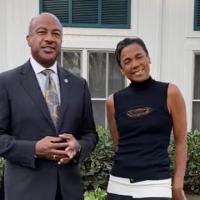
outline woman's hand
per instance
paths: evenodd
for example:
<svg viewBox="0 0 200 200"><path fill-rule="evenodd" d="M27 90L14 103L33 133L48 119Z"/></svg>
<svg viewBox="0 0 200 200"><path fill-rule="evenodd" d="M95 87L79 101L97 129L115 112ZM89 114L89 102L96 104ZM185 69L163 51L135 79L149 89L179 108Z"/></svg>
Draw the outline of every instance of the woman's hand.
<svg viewBox="0 0 200 200"><path fill-rule="evenodd" d="M183 189L182 188L178 189L173 188L172 191L172 200L187 200Z"/></svg>

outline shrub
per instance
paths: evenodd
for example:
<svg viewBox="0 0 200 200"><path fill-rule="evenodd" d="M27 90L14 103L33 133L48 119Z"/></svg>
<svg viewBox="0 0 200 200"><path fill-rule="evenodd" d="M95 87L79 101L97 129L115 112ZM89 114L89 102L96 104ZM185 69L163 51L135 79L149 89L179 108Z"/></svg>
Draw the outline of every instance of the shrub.
<svg viewBox="0 0 200 200"><path fill-rule="evenodd" d="M81 166L81 172L84 185L85 195L85 200L101 200L105 194L104 190L106 190L108 179L112 164L112 160L114 155L114 147L112 142L111 137L109 132L103 128L99 126L97 130L99 137L99 142L96 147L90 158L87 159ZM185 189L190 192L198 194L200 193L200 131L195 131L188 134L188 156L186 172L185 179ZM169 147L169 154L171 162L170 167L173 172L173 160L174 150L173 139ZM0 177L2 174L2 170L4 161L0 157Z"/></svg>
<svg viewBox="0 0 200 200"><path fill-rule="evenodd" d="M99 142L95 150L92 154L91 158L85 161L81 168L84 185L84 189L89 191L90 190L94 190L99 187L105 190L107 183L109 174L112 164L112 160L114 153L114 148L111 139L109 131L108 131L101 127L98 127L97 130L99 137ZM187 142L188 144L188 156L186 172L185 177L185 188L186 190L196 194L200 193L200 131L195 131L188 134ZM174 162L173 158L174 152L174 145L172 139L169 148L170 164L170 168L173 174L173 168Z"/></svg>
<svg viewBox="0 0 200 200"><path fill-rule="evenodd" d="M192 133L188 134L188 156L186 172L185 181L185 188L195 193L200 193L200 133L199 131L195 131Z"/></svg>
<svg viewBox="0 0 200 200"><path fill-rule="evenodd" d="M196 130L196 131L189 133L188 134L187 141L188 147L187 164L185 176L185 184L184 182L185 190L187 191L198 194L200 193L200 132ZM171 164L170 166L171 170L172 172L173 170L174 162L173 158L174 152L174 147L173 140L170 141L172 141L169 148L169 153Z"/></svg>
<svg viewBox="0 0 200 200"><path fill-rule="evenodd" d="M112 164L112 160L114 153L114 149L110 134L107 130L100 126L99 127L98 125L97 130L99 137L99 141L94 151L91 155L91 157L86 160L81 166L81 172L84 185L84 190L90 191L93 190L93 191L97 188L107 189L106 188L106 187L108 179Z"/></svg>
<svg viewBox="0 0 200 200"><path fill-rule="evenodd" d="M104 191L99 188L97 188L93 191L86 191L84 194L84 200L103 200L104 199L106 194L105 191Z"/></svg>

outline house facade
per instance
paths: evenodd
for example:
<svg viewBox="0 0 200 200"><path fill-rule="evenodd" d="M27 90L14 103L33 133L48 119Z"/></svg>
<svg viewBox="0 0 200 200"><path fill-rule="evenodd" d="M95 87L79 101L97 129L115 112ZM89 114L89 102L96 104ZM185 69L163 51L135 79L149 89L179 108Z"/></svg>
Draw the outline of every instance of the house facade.
<svg viewBox="0 0 200 200"><path fill-rule="evenodd" d="M125 37L140 36L146 44L151 58L151 76L157 80L174 83L179 87L185 99L187 111L188 131L192 129L200 129L200 22L200 0L95 0L24 0L0 0L0 72L13 68L25 62L30 57L30 52L26 42L26 36L30 19L35 15L40 12L46 11L53 12L59 17L63 24L64 28L64 34L61 54L57 61L64 66L77 75L87 79L91 93L96 124L107 126L105 115L105 101L108 95L129 84L121 75L114 57L114 51L117 43Z"/></svg>

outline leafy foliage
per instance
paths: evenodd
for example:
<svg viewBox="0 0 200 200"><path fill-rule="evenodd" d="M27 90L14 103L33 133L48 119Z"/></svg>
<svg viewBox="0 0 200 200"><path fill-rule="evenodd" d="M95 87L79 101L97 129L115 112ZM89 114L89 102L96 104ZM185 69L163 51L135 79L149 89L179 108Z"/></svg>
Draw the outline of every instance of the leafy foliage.
<svg viewBox="0 0 200 200"><path fill-rule="evenodd" d="M100 189L101 188L97 188L93 191L86 191L84 194L84 200L103 200L104 199L106 194L105 191Z"/></svg>
<svg viewBox="0 0 200 200"><path fill-rule="evenodd" d="M97 130L99 137L99 141L95 149L90 158L87 159L81 166L81 171L82 177L84 184L84 190L89 190L87 191L93 190L93 192L96 188L100 188L105 189L107 184L108 179L112 164L112 160L114 153L114 147L109 132L102 127L98 125Z"/></svg>
<svg viewBox="0 0 200 200"><path fill-rule="evenodd" d="M188 147L187 164L185 176L185 181L184 186L185 184L185 189L190 192L198 194L200 193L200 131L195 130L194 132L188 133L187 141ZM174 155L174 148L173 139L172 141L169 148L169 154L171 162L170 169L171 167L171 171L173 171L174 161L173 157Z"/></svg>
<svg viewBox="0 0 200 200"><path fill-rule="evenodd" d="M99 137L99 142L96 147L90 158L87 159L81 166L81 172L84 185L85 195L85 200L103 200L105 195L106 185L107 187L108 178L112 165L112 161L114 154L114 146L112 142L111 137L108 131L103 128L99 126L97 130ZM185 179L185 189L190 192L200 194L200 131L195 131L188 134L188 156L186 172ZM173 139L169 148L169 154L171 162L171 169L173 172L173 167L174 161L173 163L174 148ZM0 157L0 176L2 176L2 172L4 160Z"/></svg>
<svg viewBox="0 0 200 200"><path fill-rule="evenodd" d="M194 132L188 135L188 154L187 167L185 179L185 183L186 189L193 191L195 193L200 193L200 132L196 131L194 131Z"/></svg>

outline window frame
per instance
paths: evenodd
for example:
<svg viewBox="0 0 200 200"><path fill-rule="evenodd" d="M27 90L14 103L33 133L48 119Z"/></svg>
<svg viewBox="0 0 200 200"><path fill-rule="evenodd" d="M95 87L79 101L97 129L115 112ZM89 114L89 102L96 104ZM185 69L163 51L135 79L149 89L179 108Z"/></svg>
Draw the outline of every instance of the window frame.
<svg viewBox="0 0 200 200"><path fill-rule="evenodd" d="M199 129L198 127L194 127L194 120L193 122L194 118L194 113L195 115L193 108L194 110L194 104L196 103L200 103L200 97L198 98L193 97L195 96L195 76L199 77L198 76L195 72L197 65L196 67L197 63L197 57L198 55L200 61L200 52L197 53L195 53L194 56L194 61L193 76L193 89L192 104L192 111L191 109L192 113L192 116L191 121L192 119L191 128L192 130ZM196 89L198 89L197 87Z"/></svg>
<svg viewBox="0 0 200 200"><path fill-rule="evenodd" d="M96 97L91 97L91 101L93 102L96 101L103 101L105 105L105 103L107 98L110 94L108 94L109 92L109 55L110 53L114 54L114 49L110 49L106 48L105 49L87 48L71 48L63 47L61 50L60 59L59 57L60 61L61 67L63 67L63 52L79 52L80 54L80 77L82 77L86 79L88 83L88 87L90 85L89 78L89 54L92 53L105 53L106 55L106 80L105 97L100 97L102 98ZM105 115L103 121L104 119L104 126L106 129L108 125L107 122L106 113L106 109L104 106L104 111ZM124 80L124 87L126 87L127 83L125 77ZM87 69L84 69L85 68Z"/></svg>
<svg viewBox="0 0 200 200"><path fill-rule="evenodd" d="M83 67L82 64L83 66L83 58L82 60L83 56L83 49L69 48L61 48L60 55L60 63L61 67L63 67L64 69L63 62L63 52L76 52L80 53L80 77L83 77L83 69L82 71Z"/></svg>
<svg viewBox="0 0 200 200"><path fill-rule="evenodd" d="M109 95L108 93L109 75L109 53L114 53L114 49L112 50L113 49L108 49L104 48L106 49L87 49L87 64L88 68L87 69L88 87L90 83L89 82L89 53L105 53L106 55L106 86L105 97L100 97L102 98L96 97L91 97L91 101L93 102L94 101L103 101L105 105L107 99ZM108 128L108 126L106 114L106 107L104 107L104 111L105 115L104 120L104 127L107 128ZM124 78L124 88L126 85L126 81Z"/></svg>

